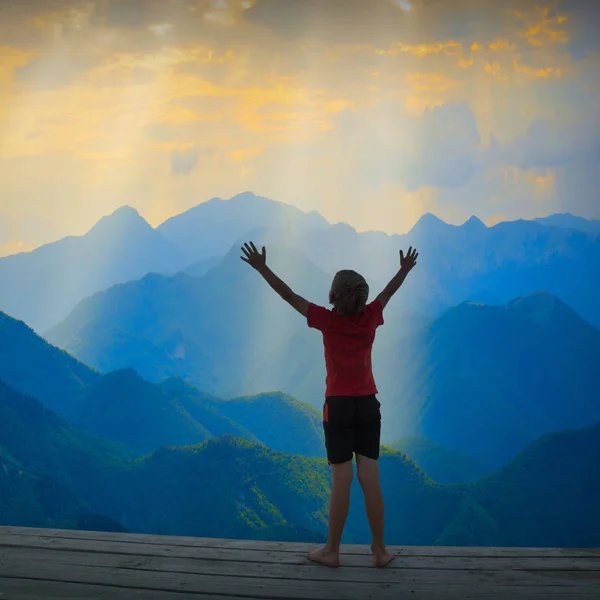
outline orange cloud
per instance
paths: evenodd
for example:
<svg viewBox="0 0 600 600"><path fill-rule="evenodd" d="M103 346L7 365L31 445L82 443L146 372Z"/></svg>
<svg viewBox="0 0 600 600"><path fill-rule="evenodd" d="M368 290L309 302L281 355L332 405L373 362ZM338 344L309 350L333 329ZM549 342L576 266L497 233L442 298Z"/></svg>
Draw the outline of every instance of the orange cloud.
<svg viewBox="0 0 600 600"><path fill-rule="evenodd" d="M553 192L555 180L553 170L547 169L541 173L536 169L523 170L516 166L505 165L501 170L503 174L504 182L506 186L523 181L532 186L533 192L540 197L545 197Z"/></svg>
<svg viewBox="0 0 600 600"><path fill-rule="evenodd" d="M229 155L232 160L236 162L240 162L248 158L254 157L259 155L267 148L263 145L256 147L232 151Z"/></svg>
<svg viewBox="0 0 600 600"><path fill-rule="evenodd" d="M519 64L518 58L516 56L513 61L514 67L516 71L529 77L546 79L553 77L560 78L564 73L564 69L552 67L540 68L534 68L524 65Z"/></svg>
<svg viewBox="0 0 600 600"><path fill-rule="evenodd" d="M404 79L407 83L411 84L414 90L419 93L426 92L433 92L442 93L447 91L458 84L458 82L441 73L423 73L417 72L415 73L408 73Z"/></svg>
<svg viewBox="0 0 600 600"><path fill-rule="evenodd" d="M487 46L493 52L512 51L516 50L516 45L503 38L498 38Z"/></svg>
<svg viewBox="0 0 600 600"><path fill-rule="evenodd" d="M508 81L508 74L503 72L501 65L496 61L494 62L485 62L484 71L490 74L499 81Z"/></svg>
<svg viewBox="0 0 600 600"><path fill-rule="evenodd" d="M552 187L554 183L554 176L553 172L549 168L542 174L538 174L531 172L527 172L527 177L529 181L533 183L537 186L541 188L545 188Z"/></svg>
<svg viewBox="0 0 600 600"><path fill-rule="evenodd" d="M450 40L446 42L438 42L430 44L420 44L412 45L399 42L393 44L388 52L391 54L408 53L418 57L422 57L431 54L435 54L444 53L451 56L458 56L462 51L462 44L453 40Z"/></svg>
<svg viewBox="0 0 600 600"><path fill-rule="evenodd" d="M406 74L404 80L410 87L409 94L404 97L404 105L409 112L415 114L420 114L426 109L441 105L446 99L447 92L459 84L458 82L441 73L423 73L418 72Z"/></svg>
<svg viewBox="0 0 600 600"><path fill-rule="evenodd" d="M536 7L533 13L527 14L520 11L509 11L510 14L525 23L526 27L520 34L521 37L527 40L530 45L534 47L541 47L558 43L566 43L569 39L569 35L564 26L567 22L568 18L565 14L560 14L550 17L549 7Z"/></svg>

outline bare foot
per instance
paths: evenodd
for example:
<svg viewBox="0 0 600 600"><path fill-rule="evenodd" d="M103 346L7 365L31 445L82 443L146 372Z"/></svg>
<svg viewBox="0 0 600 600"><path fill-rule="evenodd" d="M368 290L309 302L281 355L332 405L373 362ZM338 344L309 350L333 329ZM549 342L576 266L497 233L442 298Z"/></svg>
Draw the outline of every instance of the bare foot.
<svg viewBox="0 0 600 600"><path fill-rule="evenodd" d="M372 548L373 558L374 563L376 567L381 568L386 567L389 563L393 561L396 555L384 547L376 549Z"/></svg>
<svg viewBox="0 0 600 600"><path fill-rule="evenodd" d="M326 547L321 547L323 548L316 549L308 553L308 559L314 562L319 563L331 568L337 568L340 566L339 557L339 552L332 552L326 551Z"/></svg>

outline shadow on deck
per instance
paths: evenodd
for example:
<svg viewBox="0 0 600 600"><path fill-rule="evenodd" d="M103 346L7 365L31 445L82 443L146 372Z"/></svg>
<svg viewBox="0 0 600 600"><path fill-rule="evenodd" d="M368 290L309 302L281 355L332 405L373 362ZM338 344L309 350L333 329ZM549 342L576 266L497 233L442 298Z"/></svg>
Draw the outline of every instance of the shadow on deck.
<svg viewBox="0 0 600 600"><path fill-rule="evenodd" d="M152 600L174 598L179 600L230 599L382 600L403 598L456 600L498 598L513 600L525 598L570 599L600 599L600 549L456 548L430 547L394 547L397 557L387 570L371 567L369 549L364 546L343 546L342 568L334 570L310 563L305 557L310 546L306 544L249 541L6 527L0 527L0 600L70 600L79 599Z"/></svg>

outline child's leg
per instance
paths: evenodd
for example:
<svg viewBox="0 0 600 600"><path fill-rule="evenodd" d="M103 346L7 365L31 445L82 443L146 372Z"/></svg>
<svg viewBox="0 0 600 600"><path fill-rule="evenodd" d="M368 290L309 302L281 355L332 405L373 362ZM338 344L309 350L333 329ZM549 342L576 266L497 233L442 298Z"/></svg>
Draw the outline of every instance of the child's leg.
<svg viewBox="0 0 600 600"><path fill-rule="evenodd" d="M357 470L359 482L363 492L366 510L372 534L372 549L376 566L383 567L393 560L394 555L386 549L384 542L384 503L381 490L378 466L378 461L359 454L357 454Z"/></svg>
<svg viewBox="0 0 600 600"><path fill-rule="evenodd" d="M342 535L349 508L350 498L350 492L353 475L352 460L339 464L331 464L332 484L329 512L329 526L328 539L325 546L309 553L309 559L326 565L330 567L339 567L339 552Z"/></svg>
<svg viewBox="0 0 600 600"><path fill-rule="evenodd" d="M327 546L336 552L338 552L345 523L349 509L351 484L353 476L352 460L339 464L331 465L332 481L332 487L329 512L329 529Z"/></svg>

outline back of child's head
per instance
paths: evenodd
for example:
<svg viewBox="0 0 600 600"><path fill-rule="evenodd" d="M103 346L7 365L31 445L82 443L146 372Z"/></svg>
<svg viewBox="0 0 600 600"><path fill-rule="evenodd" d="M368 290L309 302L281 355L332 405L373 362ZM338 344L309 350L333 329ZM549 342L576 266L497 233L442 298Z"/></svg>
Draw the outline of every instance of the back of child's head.
<svg viewBox="0 0 600 600"><path fill-rule="evenodd" d="M361 314L366 305L369 293L369 287L364 277L352 270L340 270L334 277L329 295L330 302L335 308L338 314L342 316L357 316Z"/></svg>

